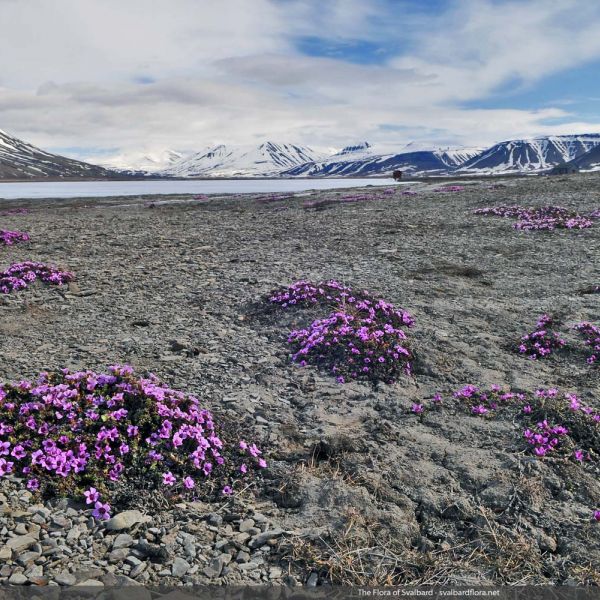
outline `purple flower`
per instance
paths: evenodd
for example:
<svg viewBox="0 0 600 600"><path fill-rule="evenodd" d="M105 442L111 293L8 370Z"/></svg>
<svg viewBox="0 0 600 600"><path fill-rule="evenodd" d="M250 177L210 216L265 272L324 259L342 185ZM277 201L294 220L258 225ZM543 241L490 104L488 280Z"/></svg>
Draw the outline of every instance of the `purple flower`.
<svg viewBox="0 0 600 600"><path fill-rule="evenodd" d="M420 414L424 412L424 408L422 404L413 403L411 408L412 412L416 414Z"/></svg>
<svg viewBox="0 0 600 600"><path fill-rule="evenodd" d="M95 505L94 509L92 513L93 517L100 520L106 520L110 518L111 506L107 503L102 503L98 501Z"/></svg>
<svg viewBox="0 0 600 600"><path fill-rule="evenodd" d="M173 486L176 480L172 473L170 471L165 473L162 476L162 481L163 485L169 486Z"/></svg>
<svg viewBox="0 0 600 600"><path fill-rule="evenodd" d="M86 504L93 504L99 501L100 495L96 489L97 488L91 487L86 491L85 490L84 495L86 500Z"/></svg>
<svg viewBox="0 0 600 600"><path fill-rule="evenodd" d="M183 482L186 489L193 489L195 486L195 482L190 476L184 478Z"/></svg>

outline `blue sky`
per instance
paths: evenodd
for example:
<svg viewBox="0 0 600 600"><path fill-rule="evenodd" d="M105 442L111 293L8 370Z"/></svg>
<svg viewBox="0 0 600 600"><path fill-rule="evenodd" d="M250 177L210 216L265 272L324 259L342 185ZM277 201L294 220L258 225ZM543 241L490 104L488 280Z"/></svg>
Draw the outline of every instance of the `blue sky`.
<svg viewBox="0 0 600 600"><path fill-rule="evenodd" d="M383 150L395 150L410 142L435 145L489 145L499 140L550 134L600 132L600 3L581 0L256 0L154 0L150 11L146 0L29 0L0 2L0 22L11 23L0 38L0 128L43 147L78 157L123 160L135 154L201 150L216 143L252 144L269 139L307 144L320 149L336 148L364 139Z"/></svg>

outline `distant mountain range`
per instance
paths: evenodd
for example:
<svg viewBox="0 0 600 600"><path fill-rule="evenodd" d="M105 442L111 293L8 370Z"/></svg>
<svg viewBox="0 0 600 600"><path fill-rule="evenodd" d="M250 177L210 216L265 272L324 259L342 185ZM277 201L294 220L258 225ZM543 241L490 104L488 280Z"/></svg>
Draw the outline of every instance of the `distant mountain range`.
<svg viewBox="0 0 600 600"><path fill-rule="evenodd" d="M600 145L597 145L586 153L581 155L565 164L566 167L573 168L584 171L596 171L600 170Z"/></svg>
<svg viewBox="0 0 600 600"><path fill-rule="evenodd" d="M281 175L290 177L303 176L321 177L330 176L363 176L391 174L395 170L401 170L410 175L426 173L433 175L445 174L455 170L471 158L478 155L482 149L470 149L466 148L456 149L412 150L409 145L400 152L393 154L378 154L367 141L360 144L346 147L339 152L320 161L314 161L296 166L281 173Z"/></svg>
<svg viewBox="0 0 600 600"><path fill-rule="evenodd" d="M543 173L563 164L579 170L600 170L600 134L563 135L504 141L489 148L443 148L411 143L400 148L397 152L379 151L366 141L350 145L333 154L318 152L306 146L268 141L254 146L230 146L220 145L189 154L169 149L159 153L138 153L117 155L102 165L96 165L49 153L0 131L0 179L73 178L109 178L148 175L167 178L248 177L352 177L389 176L397 169L409 176L450 175L478 175Z"/></svg>
<svg viewBox="0 0 600 600"><path fill-rule="evenodd" d="M457 171L462 172L485 174L504 173L517 173L541 171L549 170L558 165L563 164L578 158L600 145L600 134L586 134L586 135L552 136L530 139L505 141L495 145L464 163Z"/></svg>
<svg viewBox="0 0 600 600"><path fill-rule="evenodd" d="M162 175L174 177L245 177L278 176L287 170L300 165L308 164L321 159L323 155L304 146L282 143L266 142L256 146L242 146L232 147L220 145L184 158L161 171Z"/></svg>

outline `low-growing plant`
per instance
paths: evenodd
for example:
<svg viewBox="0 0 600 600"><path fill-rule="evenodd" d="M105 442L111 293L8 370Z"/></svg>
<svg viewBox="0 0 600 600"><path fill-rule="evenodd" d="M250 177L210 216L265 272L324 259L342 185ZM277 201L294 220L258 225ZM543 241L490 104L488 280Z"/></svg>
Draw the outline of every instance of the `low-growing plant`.
<svg viewBox="0 0 600 600"><path fill-rule="evenodd" d="M260 203L264 204L268 204L270 203L283 201L292 198L294 194L286 193L271 193L256 197L255 200Z"/></svg>
<svg viewBox="0 0 600 600"><path fill-rule="evenodd" d="M533 452L538 456L545 456L559 448L564 439L568 435L569 431L564 425L552 425L545 419L530 428L525 429L523 433L524 438L528 444L532 446Z"/></svg>
<svg viewBox="0 0 600 600"><path fill-rule="evenodd" d="M302 206L305 209L323 209L329 206L340 204L349 204L379 200L383 199L384 195L390 195L396 192L392 189L390 194L388 190L385 190L381 195L360 193L347 194L342 196L332 197L328 197L316 200L305 201Z"/></svg>
<svg viewBox="0 0 600 600"><path fill-rule="evenodd" d="M465 187L460 185L447 185L435 189L434 191L437 192L447 193L448 192L461 192L465 190Z"/></svg>
<svg viewBox="0 0 600 600"><path fill-rule="evenodd" d="M589 355L587 359L588 364L594 364L600 361L600 327L587 322L582 322L575 325L574 329L583 337L585 345L589 347Z"/></svg>
<svg viewBox="0 0 600 600"><path fill-rule="evenodd" d="M19 214L27 214L30 212L29 209L23 208L17 208L13 209L10 209L0 212L0 216L7 216Z"/></svg>
<svg viewBox="0 0 600 600"><path fill-rule="evenodd" d="M476 215L507 217L518 219L513 225L515 229L527 231L532 230L553 230L558 228L573 229L585 229L593 226L593 212L589 215L581 215L576 212L566 208L558 206L524 207L517 205L508 206L502 204L501 206L481 208L474 211Z"/></svg>
<svg viewBox="0 0 600 600"><path fill-rule="evenodd" d="M56 285L62 285L74 279L74 275L71 272L63 271L55 266L37 262L26 261L24 262L12 264L8 269L0 273L0 293L7 294L13 291L23 290L37 279L45 283Z"/></svg>
<svg viewBox="0 0 600 600"><path fill-rule="evenodd" d="M334 280L314 284L303 280L270 293L270 301L285 308L292 306L307 307L320 305L334 310L326 317L315 320L306 328L292 331L287 339L293 346L292 360L303 366L314 364L328 371L341 383L349 379L394 382L401 373L410 374L412 355L405 330L414 324L414 320L408 312L372 295L366 291L355 292L349 287Z"/></svg>
<svg viewBox="0 0 600 600"><path fill-rule="evenodd" d="M242 477L267 466L259 447L245 440L231 439L226 430L194 396L167 387L154 376L137 377L130 366L111 366L107 373L61 371L57 373L41 373L37 380L0 385L0 476L13 475L25 478L27 488L41 494L63 494L85 498L88 504L94 504L96 517L109 518L111 497L126 479L142 479L167 496L212 497L216 494L230 495Z"/></svg>
<svg viewBox="0 0 600 600"><path fill-rule="evenodd" d="M28 234L20 231L0 230L0 244L7 246L13 245L22 242L27 241L30 239Z"/></svg>
<svg viewBox="0 0 600 600"><path fill-rule="evenodd" d="M492 415L501 407L511 402L517 402L524 403L526 400L526 395L522 393L517 393L505 390L499 385L493 384L489 390L485 390L473 385L469 384L452 394L456 398L466 401L466 405L470 408L470 412L475 415ZM439 398L438 402L442 401Z"/></svg>
<svg viewBox="0 0 600 600"><path fill-rule="evenodd" d="M549 314L544 314L538 319L535 330L523 336L518 347L518 352L534 360L547 357L554 351L562 348L566 345L566 341L554 330L555 324L554 320Z"/></svg>

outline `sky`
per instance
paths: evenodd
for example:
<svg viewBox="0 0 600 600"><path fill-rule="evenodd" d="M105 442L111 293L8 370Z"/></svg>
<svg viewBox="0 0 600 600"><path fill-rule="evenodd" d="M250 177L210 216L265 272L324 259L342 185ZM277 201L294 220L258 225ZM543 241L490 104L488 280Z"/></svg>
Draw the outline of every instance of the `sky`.
<svg viewBox="0 0 600 600"><path fill-rule="evenodd" d="M409 142L446 146L488 146L501 140L550 134L600 132L600 1L577 0L139 0L0 0L0 129L51 151L102 162L118 156L172 149L188 153L218 144L256 144L266 140L304 144L323 151L366 140L383 151L396 151Z"/></svg>

